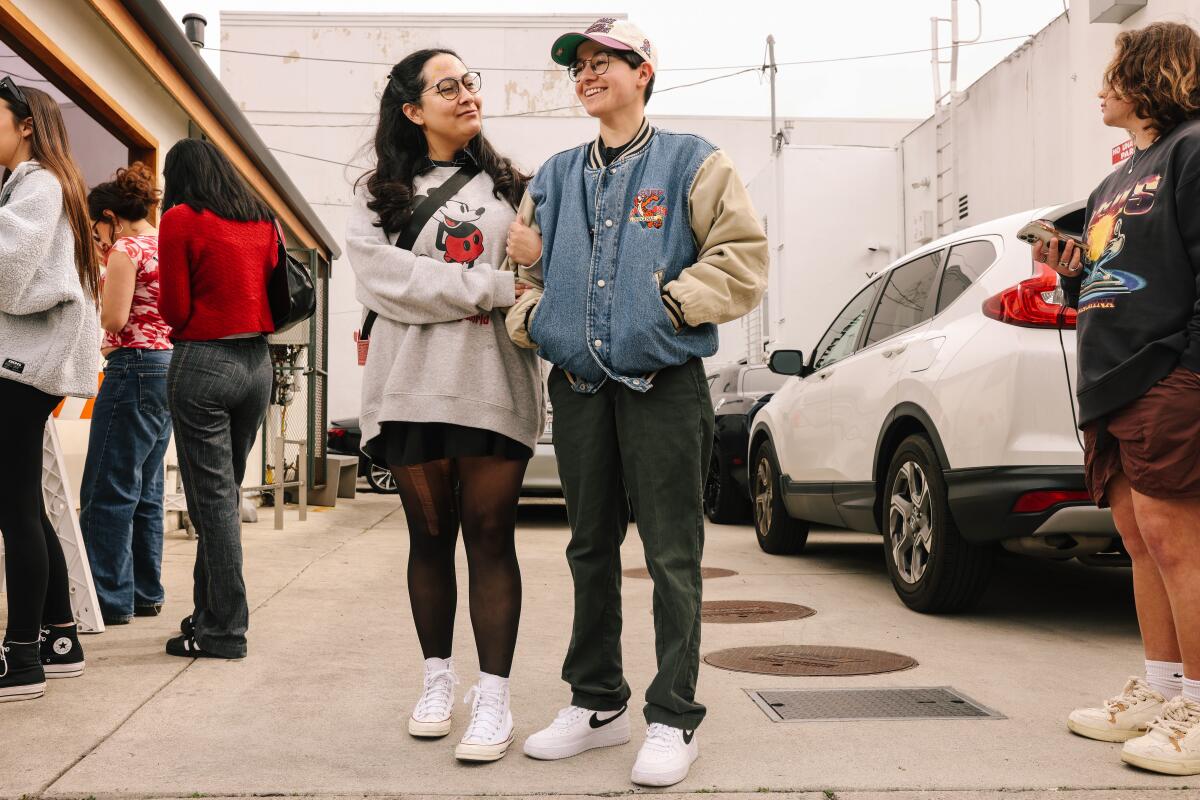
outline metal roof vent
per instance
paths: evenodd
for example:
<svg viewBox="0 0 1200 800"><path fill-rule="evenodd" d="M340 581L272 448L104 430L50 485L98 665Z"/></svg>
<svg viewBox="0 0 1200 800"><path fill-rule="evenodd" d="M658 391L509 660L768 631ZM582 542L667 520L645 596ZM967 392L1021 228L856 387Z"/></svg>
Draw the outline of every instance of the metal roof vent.
<svg viewBox="0 0 1200 800"><path fill-rule="evenodd" d="M205 45L205 34L207 22L206 18L202 15L197 13L189 13L184 16L182 20L185 34L192 45L198 49L203 49Z"/></svg>

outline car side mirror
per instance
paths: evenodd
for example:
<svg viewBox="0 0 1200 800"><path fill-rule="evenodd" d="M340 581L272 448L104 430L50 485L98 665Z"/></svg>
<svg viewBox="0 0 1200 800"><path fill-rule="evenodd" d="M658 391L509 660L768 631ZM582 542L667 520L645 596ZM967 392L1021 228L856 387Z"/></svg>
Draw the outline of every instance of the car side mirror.
<svg viewBox="0 0 1200 800"><path fill-rule="evenodd" d="M806 370L805 359L802 351L781 349L773 352L769 358L768 367L772 373L788 376L803 376Z"/></svg>

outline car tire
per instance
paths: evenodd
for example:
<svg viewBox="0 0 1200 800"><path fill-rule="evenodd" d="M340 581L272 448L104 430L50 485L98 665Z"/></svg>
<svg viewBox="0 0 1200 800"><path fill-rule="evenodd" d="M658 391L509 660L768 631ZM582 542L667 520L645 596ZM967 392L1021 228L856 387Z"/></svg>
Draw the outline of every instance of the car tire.
<svg viewBox="0 0 1200 800"><path fill-rule="evenodd" d="M374 464L370 464L366 475L368 483L375 492L387 494L395 494L399 491L392 473L385 468Z"/></svg>
<svg viewBox="0 0 1200 800"><path fill-rule="evenodd" d="M947 487L939 460L929 439L923 435L913 435L903 440L892 457L882 495L884 545L886 565L897 595L910 609L923 613L950 613L965 610L976 603L986 588L994 566L995 547L970 543L962 537L950 512Z"/></svg>
<svg viewBox="0 0 1200 800"><path fill-rule="evenodd" d="M809 531L809 524L789 516L781 494L778 461L770 440L765 440L756 448L750 474L753 514L757 541L763 551L770 554L794 554L802 552L806 544Z"/></svg>
<svg viewBox="0 0 1200 800"><path fill-rule="evenodd" d="M705 514L710 521L717 524L736 524L745 522L751 517L749 501L742 497L729 469L727 461L721 453L719 444L714 443L706 476L703 497Z"/></svg>

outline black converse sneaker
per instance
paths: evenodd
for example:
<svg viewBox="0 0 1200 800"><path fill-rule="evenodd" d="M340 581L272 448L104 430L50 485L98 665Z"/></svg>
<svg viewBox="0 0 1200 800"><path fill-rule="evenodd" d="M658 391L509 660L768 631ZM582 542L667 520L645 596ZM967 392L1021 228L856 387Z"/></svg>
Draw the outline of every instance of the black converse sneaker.
<svg viewBox="0 0 1200 800"><path fill-rule="evenodd" d="M191 658L207 658L233 660L237 659L220 655L204 650L193 636L189 634L177 636L168 640L165 649L167 654L180 657Z"/></svg>
<svg viewBox="0 0 1200 800"><path fill-rule="evenodd" d="M18 701L40 698L45 692L46 684L44 671L39 659L40 642L22 643L3 641L0 645L0 702Z"/></svg>
<svg viewBox="0 0 1200 800"><path fill-rule="evenodd" d="M82 675L85 665L84 654L78 639L77 628L74 624L67 627L49 626L41 629L40 658L47 679L72 678Z"/></svg>

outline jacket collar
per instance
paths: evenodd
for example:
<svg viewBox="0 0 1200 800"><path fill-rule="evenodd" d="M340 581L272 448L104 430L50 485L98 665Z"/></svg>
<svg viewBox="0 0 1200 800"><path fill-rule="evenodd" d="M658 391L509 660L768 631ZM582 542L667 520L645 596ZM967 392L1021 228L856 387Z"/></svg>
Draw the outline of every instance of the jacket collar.
<svg viewBox="0 0 1200 800"><path fill-rule="evenodd" d="M641 125L633 138L619 156L618 160L627 158L645 149L648 145L655 131L655 130L644 117ZM603 152L604 144L599 135L589 148L588 155L588 168L599 169L604 168Z"/></svg>

